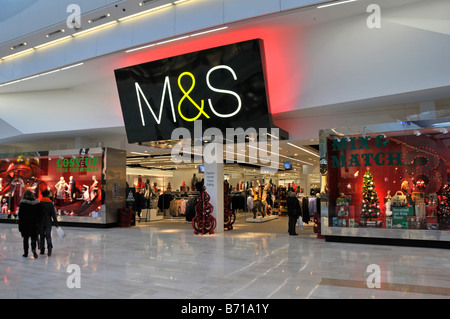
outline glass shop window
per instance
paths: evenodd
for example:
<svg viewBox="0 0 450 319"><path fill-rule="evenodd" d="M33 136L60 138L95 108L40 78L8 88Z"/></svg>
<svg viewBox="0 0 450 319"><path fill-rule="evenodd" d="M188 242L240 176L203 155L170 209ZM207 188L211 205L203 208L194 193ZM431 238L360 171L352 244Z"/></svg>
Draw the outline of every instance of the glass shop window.
<svg viewBox="0 0 450 319"><path fill-rule="evenodd" d="M381 228L446 230L450 229L450 191L449 187L450 159L450 139L449 128L432 128L419 130L364 134L352 136L328 136L327 142L328 179L327 184L329 195L329 227L364 227Z"/></svg>

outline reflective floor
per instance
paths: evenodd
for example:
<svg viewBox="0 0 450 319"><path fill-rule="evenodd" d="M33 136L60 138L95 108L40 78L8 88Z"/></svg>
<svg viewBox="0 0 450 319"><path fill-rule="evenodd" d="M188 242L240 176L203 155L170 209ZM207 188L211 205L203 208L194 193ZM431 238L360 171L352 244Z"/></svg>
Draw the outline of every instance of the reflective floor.
<svg viewBox="0 0 450 319"><path fill-rule="evenodd" d="M298 236L288 236L287 231L287 218L281 217L277 220L261 224L251 224L241 220L235 224L235 230L213 235L194 235L191 225L181 220L167 220L139 224L135 227L103 229L64 227L67 236L60 240L53 229L54 249L52 257L39 255L38 259L22 257L22 240L15 224L0 224L0 298L117 298L240 299L330 298L335 299L360 298L450 298L450 250L441 249L332 243L317 238L310 226L305 226Z"/></svg>

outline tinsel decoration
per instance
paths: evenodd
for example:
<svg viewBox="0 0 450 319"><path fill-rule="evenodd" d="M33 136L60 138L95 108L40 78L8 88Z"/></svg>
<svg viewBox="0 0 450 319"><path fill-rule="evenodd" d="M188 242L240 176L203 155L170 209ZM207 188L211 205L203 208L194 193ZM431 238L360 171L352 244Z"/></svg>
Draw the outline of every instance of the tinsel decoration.
<svg viewBox="0 0 450 319"><path fill-rule="evenodd" d="M440 229L446 229L450 228L450 201L449 203L450 197L450 188L449 184L445 184L442 189L442 197L440 202L439 205L437 213L437 219L439 226Z"/></svg>

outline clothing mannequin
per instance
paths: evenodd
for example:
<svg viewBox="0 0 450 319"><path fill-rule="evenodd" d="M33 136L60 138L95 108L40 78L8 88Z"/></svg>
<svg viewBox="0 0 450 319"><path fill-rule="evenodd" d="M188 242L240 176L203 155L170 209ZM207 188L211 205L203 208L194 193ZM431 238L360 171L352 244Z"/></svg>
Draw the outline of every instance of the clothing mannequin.
<svg viewBox="0 0 450 319"><path fill-rule="evenodd" d="M11 190L12 195L13 197L12 208L10 208L10 209L12 213L16 213L21 201L23 193L22 191L25 186L23 180L20 175L20 170L19 173L15 173L14 178L11 182L10 184L14 186Z"/></svg>
<svg viewBox="0 0 450 319"><path fill-rule="evenodd" d="M89 200L93 200L93 199L98 193L98 182L95 175L93 175L92 178L93 182L91 186L86 185L82 185L86 188L86 192L85 190L83 197L85 201Z"/></svg>
<svg viewBox="0 0 450 319"><path fill-rule="evenodd" d="M145 184L140 176L139 178L138 176L138 182L136 186L136 193L140 193L144 188L145 190Z"/></svg>
<svg viewBox="0 0 450 319"><path fill-rule="evenodd" d="M392 216L391 197L392 198L390 194L391 191L389 189L387 192L387 196L385 198L386 215L388 217Z"/></svg>
<svg viewBox="0 0 450 319"><path fill-rule="evenodd" d="M409 183L407 181L403 181L401 185L401 191L403 192L407 199L407 203L413 207L414 207L414 201L412 200L411 193L409 191Z"/></svg>
<svg viewBox="0 0 450 319"><path fill-rule="evenodd" d="M70 187L69 186L66 182L64 178L65 177L60 177L60 181L56 184L55 185L56 193L56 197L57 205L63 205L66 198L66 188Z"/></svg>
<svg viewBox="0 0 450 319"><path fill-rule="evenodd" d="M68 185L69 185L68 192L70 195L69 200L71 203L76 196L76 183L73 179L73 176L70 176Z"/></svg>
<svg viewBox="0 0 450 319"><path fill-rule="evenodd" d="M269 189L271 185L272 184L268 183L264 186L264 188L262 192L262 196L261 201L263 209L263 217L268 214L269 208L268 196L270 196L269 191Z"/></svg>
<svg viewBox="0 0 450 319"><path fill-rule="evenodd" d="M91 201L98 193L98 182L95 175L93 175L92 178L93 182L90 188L91 194Z"/></svg>
<svg viewBox="0 0 450 319"><path fill-rule="evenodd" d="M262 194L261 186L259 181L257 181L254 190L253 189L254 193L253 214L254 216L255 219L257 214L259 211L264 219L264 213L261 209L261 202Z"/></svg>

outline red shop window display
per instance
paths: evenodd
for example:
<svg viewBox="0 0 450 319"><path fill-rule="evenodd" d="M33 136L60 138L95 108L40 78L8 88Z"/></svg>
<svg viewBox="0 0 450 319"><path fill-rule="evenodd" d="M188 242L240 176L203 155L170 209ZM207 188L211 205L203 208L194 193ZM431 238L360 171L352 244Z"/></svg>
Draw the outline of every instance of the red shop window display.
<svg viewBox="0 0 450 319"><path fill-rule="evenodd" d="M51 191L56 209L61 216L73 216L96 217L101 209L102 195L101 187L102 173L102 154L95 154L85 155L80 154L68 156L23 156L0 158L0 199L2 206L1 214L16 215L20 202L25 191L30 189L35 195L40 200L42 190L47 189Z"/></svg>
<svg viewBox="0 0 450 319"><path fill-rule="evenodd" d="M329 199L329 227L361 227L384 228L450 230L450 196L449 179L450 151L442 136L442 132L435 129L427 129L416 135L413 131L389 132L382 134L364 134L346 137L331 136L327 138L328 181Z"/></svg>

